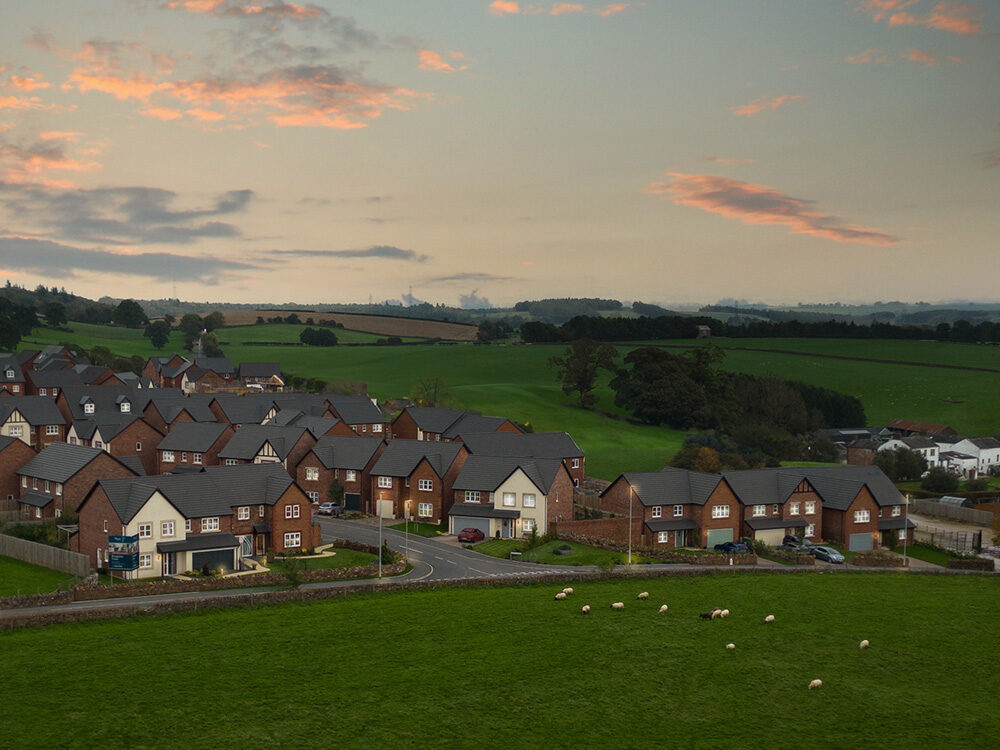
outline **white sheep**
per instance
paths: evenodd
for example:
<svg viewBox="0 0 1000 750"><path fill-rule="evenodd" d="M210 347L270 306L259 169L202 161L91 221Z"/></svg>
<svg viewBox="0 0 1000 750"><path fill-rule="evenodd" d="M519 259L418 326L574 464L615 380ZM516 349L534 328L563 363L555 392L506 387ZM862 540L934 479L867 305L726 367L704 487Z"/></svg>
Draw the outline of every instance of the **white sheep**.
<svg viewBox="0 0 1000 750"><path fill-rule="evenodd" d="M589 614L590 612L590 605L584 605L581 609L582 613L585 614Z"/></svg>
<svg viewBox="0 0 1000 750"><path fill-rule="evenodd" d="M774 615L769 614L764 618L764 622L767 624L773 623L775 619Z"/></svg>
<svg viewBox="0 0 1000 750"><path fill-rule="evenodd" d="M722 609L719 616L724 618L729 616L730 612L728 609Z"/></svg>
<svg viewBox="0 0 1000 750"><path fill-rule="evenodd" d="M711 615L711 619L715 619L722 616L721 615L722 610L721 610L717 608L712 610Z"/></svg>
<svg viewBox="0 0 1000 750"><path fill-rule="evenodd" d="M725 647L729 650L734 650L736 647L734 643L728 643Z"/></svg>
<svg viewBox="0 0 1000 750"><path fill-rule="evenodd" d="M646 600L650 597L649 596L648 592L642 592L637 595L636 599L639 600Z"/></svg>
<svg viewBox="0 0 1000 750"><path fill-rule="evenodd" d="M869 641L867 639L860 641L859 648L862 649L866 649L870 647Z"/></svg>
<svg viewBox="0 0 1000 750"><path fill-rule="evenodd" d="M821 679L814 679L809 683L808 687L810 690L815 689L821 688L823 683Z"/></svg>
<svg viewBox="0 0 1000 750"><path fill-rule="evenodd" d="M614 610L623 610L624 608L624 603L622 602L614 602L616 603L612 603L611 608Z"/></svg>
<svg viewBox="0 0 1000 750"><path fill-rule="evenodd" d="M664 604L659 608L659 613L666 613L668 610L668 605Z"/></svg>
<svg viewBox="0 0 1000 750"><path fill-rule="evenodd" d="M560 592L555 595L555 599L558 600L564 600L568 597L567 596L564 592Z"/></svg>
<svg viewBox="0 0 1000 750"><path fill-rule="evenodd" d="M564 588L562 593L569 595L573 594L574 592L573 588L569 587L565 588Z"/></svg>

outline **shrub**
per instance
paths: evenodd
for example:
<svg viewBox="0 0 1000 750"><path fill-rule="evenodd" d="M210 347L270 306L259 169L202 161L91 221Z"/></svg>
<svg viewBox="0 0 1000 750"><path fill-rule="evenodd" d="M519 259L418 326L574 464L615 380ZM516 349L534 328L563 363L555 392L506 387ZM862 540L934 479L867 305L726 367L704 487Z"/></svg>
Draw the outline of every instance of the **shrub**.
<svg viewBox="0 0 1000 750"><path fill-rule="evenodd" d="M942 467L934 467L925 475L921 483L922 489L937 492L951 492L956 490L960 481L957 476Z"/></svg>
<svg viewBox="0 0 1000 750"><path fill-rule="evenodd" d="M975 492L985 491L989 489L989 482L986 478L978 477L977 478L968 480L965 484L964 488L966 491Z"/></svg>

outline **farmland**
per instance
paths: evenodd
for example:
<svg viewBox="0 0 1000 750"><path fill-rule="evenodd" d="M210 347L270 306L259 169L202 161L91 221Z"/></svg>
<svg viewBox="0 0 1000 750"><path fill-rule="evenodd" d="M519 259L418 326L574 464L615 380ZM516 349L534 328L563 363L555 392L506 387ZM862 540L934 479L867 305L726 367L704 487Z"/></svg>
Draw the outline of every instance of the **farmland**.
<svg viewBox="0 0 1000 750"><path fill-rule="evenodd" d="M979 636L1000 618L1000 591L994 578L850 574L724 575L573 584L577 592L565 602L552 601L560 585L428 590L357 596L320 602L60 626L0 634L0 679L19 706L4 717L4 742L10 746L233 746L247 744L306 747L467 746L542 747L595 746L800 747L803 733L826 747L991 745L1000 727L990 685L1000 646ZM721 604L733 612L727 620L703 621L696 614ZM93 686L114 677L114 695ZM823 679L821 690L806 689L812 678ZM607 605L624 600L624 612L612 612ZM649 602L634 601L640 590L650 591ZM774 625L761 624L766 613L777 616ZM870 639L873 648L858 650L861 638ZM584 602L594 606L588 617L579 612ZM667 615L656 614L661 602L670 604ZM37 689L38 675L46 675L45 691Z"/></svg>
<svg viewBox="0 0 1000 750"><path fill-rule="evenodd" d="M477 333L476 326L440 321L401 317L332 312L316 312L283 310L279 311L262 309L261 310L225 309L222 311L228 324L232 326L246 326L255 324L258 317L265 319L272 318L278 315L285 317L295 311L303 320L311 316L316 320L333 320L350 330L375 334L379 337L392 336L424 338L438 338L457 341L475 341Z"/></svg>

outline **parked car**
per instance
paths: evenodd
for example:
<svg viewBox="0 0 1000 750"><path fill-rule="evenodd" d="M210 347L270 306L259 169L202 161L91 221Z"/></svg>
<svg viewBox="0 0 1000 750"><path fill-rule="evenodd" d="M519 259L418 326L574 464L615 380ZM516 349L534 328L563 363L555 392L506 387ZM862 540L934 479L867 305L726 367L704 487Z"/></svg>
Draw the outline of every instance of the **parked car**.
<svg viewBox="0 0 1000 750"><path fill-rule="evenodd" d="M788 535L784 537L782 544L778 548L784 550L809 552L815 545L807 539L801 538L796 535Z"/></svg>
<svg viewBox="0 0 1000 750"><path fill-rule="evenodd" d="M837 550L833 548L821 545L811 545L808 552L818 559L837 564L842 564L845 560L844 556Z"/></svg>
<svg viewBox="0 0 1000 750"><path fill-rule="evenodd" d="M727 542L714 545L714 550L728 553L746 553L750 552L750 548L746 544L742 542L729 541Z"/></svg>
<svg viewBox="0 0 1000 750"><path fill-rule="evenodd" d="M322 503L317 509L317 513L330 516L338 516L342 515L344 511L344 507L330 502Z"/></svg>
<svg viewBox="0 0 1000 750"><path fill-rule="evenodd" d="M483 541L485 538L485 533L480 529L468 527L461 530L457 537L459 542L468 543L473 543Z"/></svg>

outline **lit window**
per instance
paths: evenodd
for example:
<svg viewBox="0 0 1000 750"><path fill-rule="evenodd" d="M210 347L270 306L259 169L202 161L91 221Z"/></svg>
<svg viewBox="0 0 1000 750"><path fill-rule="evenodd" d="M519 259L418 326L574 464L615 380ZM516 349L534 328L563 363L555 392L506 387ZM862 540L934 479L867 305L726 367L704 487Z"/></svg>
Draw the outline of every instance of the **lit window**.
<svg viewBox="0 0 1000 750"><path fill-rule="evenodd" d="M669 543L669 531L662 531L658 533L658 543L663 544Z"/></svg>
<svg viewBox="0 0 1000 750"><path fill-rule="evenodd" d="M516 505L516 494L512 493L504 492L503 495L503 505L505 506L512 507Z"/></svg>
<svg viewBox="0 0 1000 750"><path fill-rule="evenodd" d="M284 546L286 549L295 548L299 548L301 545L301 532L286 532L284 535Z"/></svg>
<svg viewBox="0 0 1000 750"><path fill-rule="evenodd" d="M467 490L465 493L465 502L470 503L479 503L481 498L480 497L480 492Z"/></svg>
<svg viewBox="0 0 1000 750"><path fill-rule="evenodd" d="M201 518L201 532L209 532L218 531L220 527L218 517Z"/></svg>
<svg viewBox="0 0 1000 750"><path fill-rule="evenodd" d="M859 524L864 523L868 523L870 520L870 510L859 510L854 512L854 523Z"/></svg>
<svg viewBox="0 0 1000 750"><path fill-rule="evenodd" d="M433 490L433 480L429 479L419 479L418 482L418 490L428 492Z"/></svg>
<svg viewBox="0 0 1000 750"><path fill-rule="evenodd" d="M173 537L175 534L175 526L174 521L162 521L161 524L161 537Z"/></svg>
<svg viewBox="0 0 1000 750"><path fill-rule="evenodd" d="M730 514L730 509L729 505L716 505L712 507L712 518L718 519L719 518L728 518Z"/></svg>
<svg viewBox="0 0 1000 750"><path fill-rule="evenodd" d="M356 470L345 470L345 481L349 481L351 482L356 481Z"/></svg>
<svg viewBox="0 0 1000 750"><path fill-rule="evenodd" d="M761 517L766 515L766 505L762 505L758 504L753 506L752 513L753 517Z"/></svg>
<svg viewBox="0 0 1000 750"><path fill-rule="evenodd" d="M522 495L522 501L523 507L528 508L534 508L536 503L536 499L535 494L531 493L526 493Z"/></svg>
<svg viewBox="0 0 1000 750"><path fill-rule="evenodd" d="M238 520L248 520L250 517L250 510L249 506L242 506L237 508L237 516Z"/></svg>
<svg viewBox="0 0 1000 750"><path fill-rule="evenodd" d="M138 527L138 535L140 539L152 537L152 523L141 523Z"/></svg>
<svg viewBox="0 0 1000 750"><path fill-rule="evenodd" d="M651 517L655 519L661 518L662 514L662 506L653 506L651 509Z"/></svg>
<svg viewBox="0 0 1000 750"><path fill-rule="evenodd" d="M392 488L393 484L392 477L380 476L378 479L378 488Z"/></svg>
<svg viewBox="0 0 1000 750"><path fill-rule="evenodd" d="M673 505L673 517L679 517L683 516L683 505Z"/></svg>
<svg viewBox="0 0 1000 750"><path fill-rule="evenodd" d="M305 479L308 481L319 481L319 469L314 467L307 467L305 473Z"/></svg>
<svg viewBox="0 0 1000 750"><path fill-rule="evenodd" d="M418 517L433 517L433 504L429 503L418 503Z"/></svg>
<svg viewBox="0 0 1000 750"><path fill-rule="evenodd" d="M796 502L790 504L790 516L798 516L800 509L800 504Z"/></svg>

